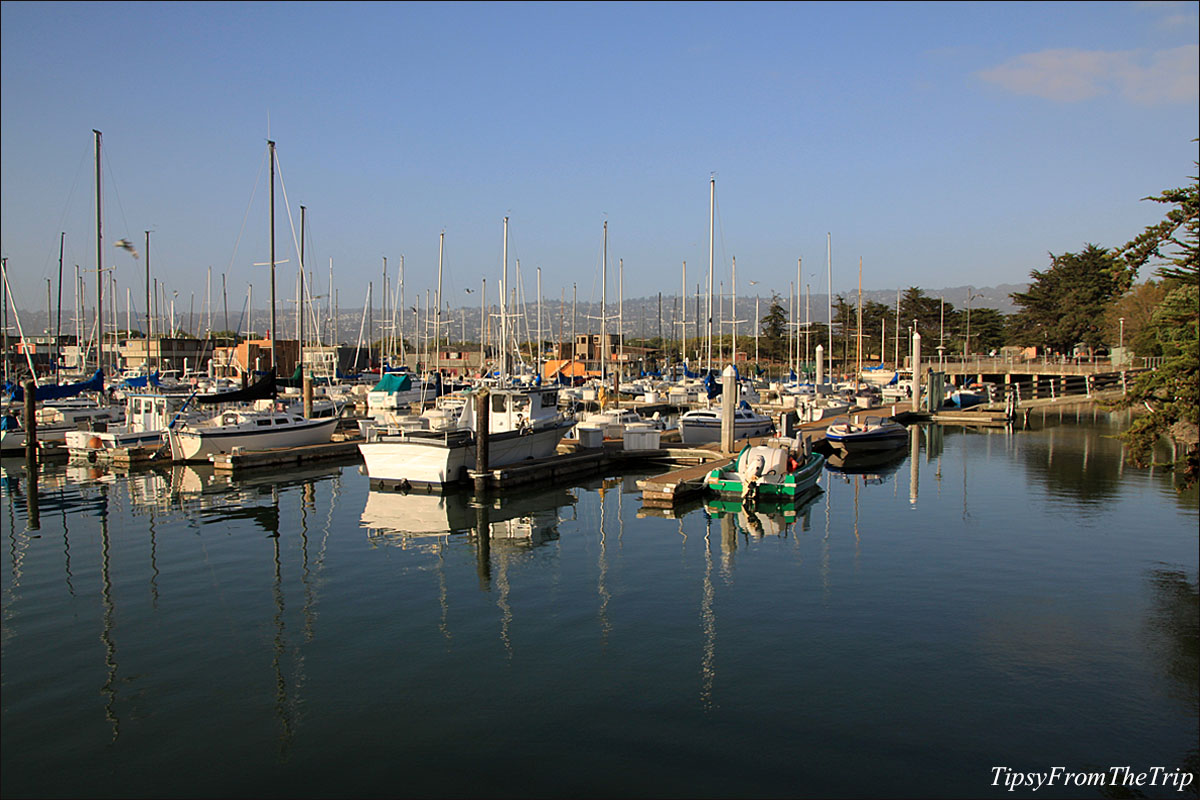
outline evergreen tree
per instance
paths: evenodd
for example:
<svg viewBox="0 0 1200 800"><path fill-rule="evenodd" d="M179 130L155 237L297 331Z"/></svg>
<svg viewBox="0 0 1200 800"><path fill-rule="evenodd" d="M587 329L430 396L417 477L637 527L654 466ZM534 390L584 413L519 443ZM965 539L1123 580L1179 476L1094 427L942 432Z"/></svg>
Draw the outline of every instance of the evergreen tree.
<svg viewBox="0 0 1200 800"><path fill-rule="evenodd" d="M778 293L773 292L767 313L760 321L760 339L759 344L760 354L763 359L774 360L786 360L787 354L787 314Z"/></svg>
<svg viewBox="0 0 1200 800"><path fill-rule="evenodd" d="M1200 465L1200 269L1200 208L1197 177L1193 176L1191 185L1146 199L1173 205L1163 222L1149 227L1139 236L1116 251L1115 258L1123 268L1121 279L1129 282L1140 267L1154 260L1167 293L1152 315L1149 326L1165 359L1160 369L1142 374L1115 407L1141 407L1147 409L1122 435L1131 461L1142 466L1150 461L1154 444L1164 435L1185 446L1175 467L1183 470L1185 486L1196 481Z"/></svg>
<svg viewBox="0 0 1200 800"><path fill-rule="evenodd" d="M1051 267L1046 271L1031 270L1032 281L1028 291L1011 294L1012 299L1023 308L1015 315L1011 331L1017 340L1014 344L1043 345L1062 353L1071 353L1078 342L1093 348L1102 344L1106 338L1102 323L1105 311L1119 293L1119 282L1115 275L1114 260L1107 250L1089 243L1081 253L1051 254Z"/></svg>

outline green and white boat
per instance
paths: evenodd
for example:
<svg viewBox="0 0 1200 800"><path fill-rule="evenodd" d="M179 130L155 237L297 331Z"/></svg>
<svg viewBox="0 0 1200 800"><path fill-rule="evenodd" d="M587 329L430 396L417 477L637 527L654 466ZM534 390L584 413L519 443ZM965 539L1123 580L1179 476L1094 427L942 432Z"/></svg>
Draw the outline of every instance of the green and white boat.
<svg viewBox="0 0 1200 800"><path fill-rule="evenodd" d="M799 498L815 486L824 466L825 458L812 450L810 441L777 436L755 445L746 445L732 462L710 472L705 481L708 492L725 499L736 499L742 501L787 501Z"/></svg>

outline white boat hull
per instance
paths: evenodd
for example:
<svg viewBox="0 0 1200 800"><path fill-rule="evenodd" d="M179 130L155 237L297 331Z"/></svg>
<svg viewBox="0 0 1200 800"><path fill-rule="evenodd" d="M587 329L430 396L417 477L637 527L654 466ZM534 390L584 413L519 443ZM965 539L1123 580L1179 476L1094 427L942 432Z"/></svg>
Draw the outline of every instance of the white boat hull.
<svg viewBox="0 0 1200 800"><path fill-rule="evenodd" d="M693 445L720 441L721 433L721 422L719 418L714 419L706 418L698 420L685 420L681 418L680 425L681 442L686 445ZM770 418L759 421L739 421L734 424L734 441L755 437L768 435L775 429Z"/></svg>
<svg viewBox="0 0 1200 800"><path fill-rule="evenodd" d="M265 430L224 430L217 428L210 431L202 428L175 430L168 433L173 459L179 461L206 461L211 456L223 453L230 453L236 447L246 451L262 450L329 443L338 423L338 417L308 420L301 424Z"/></svg>
<svg viewBox="0 0 1200 800"><path fill-rule="evenodd" d="M416 434L403 435L359 444L370 480L374 482L406 484L415 488L432 489L468 480L468 471L475 469L475 440L473 435L453 432L439 437ZM509 432L489 436L489 468L505 466L527 460L547 457L555 453L558 444L571 426L573 422L560 422L531 433Z"/></svg>

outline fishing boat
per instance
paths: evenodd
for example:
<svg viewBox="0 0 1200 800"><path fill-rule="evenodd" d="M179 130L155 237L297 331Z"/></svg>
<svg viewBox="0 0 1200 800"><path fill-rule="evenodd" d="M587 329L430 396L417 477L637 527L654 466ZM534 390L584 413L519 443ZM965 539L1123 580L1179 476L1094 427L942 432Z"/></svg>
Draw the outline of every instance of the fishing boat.
<svg viewBox="0 0 1200 800"><path fill-rule="evenodd" d="M455 423L438 430L417 427L391 426L372 429L366 442L359 444L372 485L394 485L405 490L434 491L467 480L469 471L475 469L476 436L478 427L473 396L463 406ZM557 387L512 387L492 389L487 396L488 419L489 469L552 455L563 437L576 422L558 411Z"/></svg>
<svg viewBox="0 0 1200 800"><path fill-rule="evenodd" d="M736 498L744 502L763 500L782 501L798 498L815 486L825 463L824 456L812 450L809 440L800 441L789 437L775 437L755 446L745 445L734 460L725 466L714 469L706 476L705 485L709 492L724 498Z"/></svg>
<svg viewBox="0 0 1200 800"><path fill-rule="evenodd" d="M681 415L679 421L681 440L685 445L693 445L719 441L721 436L722 412L719 408L693 409ZM748 404L742 403L734 412L734 440L738 440L768 435L774 431L774 423L771 418L753 410Z"/></svg>
<svg viewBox="0 0 1200 800"><path fill-rule="evenodd" d="M187 413L186 408L190 393L185 392L143 391L139 392L127 392L125 396L125 421L124 425L91 426L87 429L66 432L65 441L70 457L94 460L100 451L142 447L151 447L163 444L166 431L176 417ZM189 421L200 421L198 415Z"/></svg>
<svg viewBox="0 0 1200 800"><path fill-rule="evenodd" d="M836 449L849 452L884 450L889 450L904 446L908 439L907 429L893 419L870 416L863 421L849 421L829 426L825 435L826 441Z"/></svg>

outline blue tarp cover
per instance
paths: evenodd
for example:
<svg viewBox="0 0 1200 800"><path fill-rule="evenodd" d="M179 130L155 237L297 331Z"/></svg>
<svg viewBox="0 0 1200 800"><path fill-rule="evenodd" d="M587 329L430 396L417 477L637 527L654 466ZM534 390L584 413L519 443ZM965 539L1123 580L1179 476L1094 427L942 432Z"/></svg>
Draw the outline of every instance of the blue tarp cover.
<svg viewBox="0 0 1200 800"><path fill-rule="evenodd" d="M37 387L35 397L36 401L43 401L61 399L75 396L85 391L104 392L104 379L102 370L97 370L89 380L77 383L61 385L43 385ZM24 388L10 382L4 385L4 394L10 401L19 402L24 400Z"/></svg>

